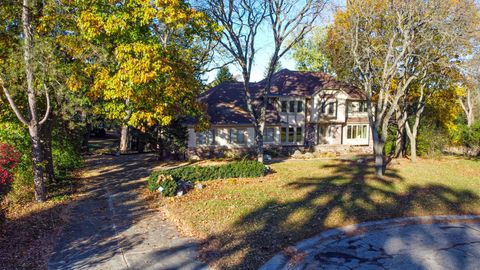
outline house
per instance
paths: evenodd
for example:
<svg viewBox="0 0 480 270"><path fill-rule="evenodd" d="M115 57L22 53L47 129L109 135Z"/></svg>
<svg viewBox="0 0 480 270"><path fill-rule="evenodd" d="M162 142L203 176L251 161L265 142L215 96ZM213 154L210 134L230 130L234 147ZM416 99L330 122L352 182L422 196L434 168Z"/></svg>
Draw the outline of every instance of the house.
<svg viewBox="0 0 480 270"><path fill-rule="evenodd" d="M351 151L372 152L372 142L366 109L365 95L352 85L342 82L327 74L318 72L302 72L283 69L273 75L271 88L267 96L266 124L264 134L264 145L268 149L291 152L298 149L314 151L335 152ZM245 99L242 82L225 82L201 94L199 102L206 104L210 123L210 129L203 132L196 132L192 124L188 126L188 145L189 153L201 156L220 156L228 152L243 152L255 149L255 132ZM257 109L262 96L265 80L257 83L251 83L251 95L254 101L252 107Z"/></svg>

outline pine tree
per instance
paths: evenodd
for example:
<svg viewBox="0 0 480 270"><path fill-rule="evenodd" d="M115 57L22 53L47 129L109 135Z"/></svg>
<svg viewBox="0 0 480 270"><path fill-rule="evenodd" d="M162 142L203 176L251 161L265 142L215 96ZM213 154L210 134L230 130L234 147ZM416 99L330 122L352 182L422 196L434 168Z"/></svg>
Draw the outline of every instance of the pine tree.
<svg viewBox="0 0 480 270"><path fill-rule="evenodd" d="M233 81L235 80L233 74L230 72L228 67L226 66L222 67L221 67L218 72L215 79L211 84L212 87L214 87L224 82L229 81Z"/></svg>

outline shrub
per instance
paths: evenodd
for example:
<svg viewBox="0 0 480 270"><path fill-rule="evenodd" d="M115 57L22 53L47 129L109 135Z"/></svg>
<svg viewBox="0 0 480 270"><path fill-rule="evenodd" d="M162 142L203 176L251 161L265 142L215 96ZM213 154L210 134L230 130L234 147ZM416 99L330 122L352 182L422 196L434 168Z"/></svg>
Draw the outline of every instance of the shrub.
<svg viewBox="0 0 480 270"><path fill-rule="evenodd" d="M11 146L7 144L0 143L0 185L9 186L13 181L13 171L16 167L20 161L20 154Z"/></svg>
<svg viewBox="0 0 480 270"><path fill-rule="evenodd" d="M458 132L457 130L458 134L459 141L462 145L467 147L470 148L480 147L480 121L476 121L471 127L469 127L465 124L463 124L459 125Z"/></svg>
<svg viewBox="0 0 480 270"><path fill-rule="evenodd" d="M177 190L178 186L176 182L171 175L168 174L163 171L156 174L155 173L150 176L148 180L148 189L151 191L157 190L160 186L161 187L163 188L162 193L162 195L169 197L174 196Z"/></svg>
<svg viewBox="0 0 480 270"><path fill-rule="evenodd" d="M420 126L417 138L417 154L420 156L431 156L429 157L440 155L449 143L448 132L443 128L432 123L427 123Z"/></svg>
<svg viewBox="0 0 480 270"><path fill-rule="evenodd" d="M236 162L223 165L207 166L188 166L165 170L155 172L148 178L148 188L152 191L158 189L159 186L158 179L160 175L170 175L176 182L181 180L193 183L196 182L218 179L235 178L246 178L263 176L265 172L265 167L263 164L256 161L250 161L246 160L244 161Z"/></svg>

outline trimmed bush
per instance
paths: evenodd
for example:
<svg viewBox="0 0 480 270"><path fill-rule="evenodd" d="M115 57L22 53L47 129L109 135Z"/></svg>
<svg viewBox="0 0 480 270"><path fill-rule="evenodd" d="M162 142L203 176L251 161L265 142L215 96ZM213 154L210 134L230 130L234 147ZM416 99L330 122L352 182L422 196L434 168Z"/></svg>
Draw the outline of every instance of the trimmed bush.
<svg viewBox="0 0 480 270"><path fill-rule="evenodd" d="M182 180L193 183L197 182L217 179L236 178L247 178L264 176L265 166L261 163L254 161L241 161L223 165L207 166L188 166L165 170L154 172L148 179L148 189L152 191L158 189L159 186L158 179L160 175L169 175L176 181Z"/></svg>

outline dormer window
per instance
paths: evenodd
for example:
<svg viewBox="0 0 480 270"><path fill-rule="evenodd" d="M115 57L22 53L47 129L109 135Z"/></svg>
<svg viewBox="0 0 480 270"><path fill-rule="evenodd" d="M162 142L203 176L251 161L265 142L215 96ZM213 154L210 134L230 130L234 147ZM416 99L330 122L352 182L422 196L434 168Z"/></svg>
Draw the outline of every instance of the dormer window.
<svg viewBox="0 0 480 270"><path fill-rule="evenodd" d="M335 104L334 102L330 102L329 104L328 102L328 113L329 115L333 115L335 112Z"/></svg>
<svg viewBox="0 0 480 270"><path fill-rule="evenodd" d="M321 114L323 115L334 116L336 113L336 102L332 101L331 102L327 102L322 104L321 109Z"/></svg>

